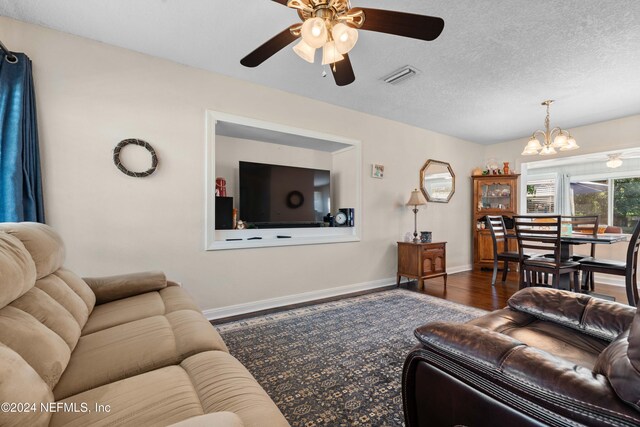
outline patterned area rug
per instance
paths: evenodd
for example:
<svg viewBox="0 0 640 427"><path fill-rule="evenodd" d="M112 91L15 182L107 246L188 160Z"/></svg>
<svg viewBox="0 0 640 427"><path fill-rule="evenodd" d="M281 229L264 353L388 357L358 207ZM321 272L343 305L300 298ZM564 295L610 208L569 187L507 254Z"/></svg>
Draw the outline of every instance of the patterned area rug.
<svg viewBox="0 0 640 427"><path fill-rule="evenodd" d="M414 329L427 322L437 320L465 322L487 312L414 292L397 289L229 323L217 326L232 354L244 364L275 402L292 426L402 426L404 422L401 392L402 367L407 354L417 341L413 335Z"/></svg>

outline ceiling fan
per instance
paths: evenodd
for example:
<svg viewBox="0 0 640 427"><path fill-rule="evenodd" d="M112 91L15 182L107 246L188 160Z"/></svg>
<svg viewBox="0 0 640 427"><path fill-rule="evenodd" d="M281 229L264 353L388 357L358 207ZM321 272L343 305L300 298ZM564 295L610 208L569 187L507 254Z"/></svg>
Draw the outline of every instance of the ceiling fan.
<svg viewBox="0 0 640 427"><path fill-rule="evenodd" d="M353 82L355 77L348 53L356 44L358 37L358 29L385 33L428 41L436 39L441 33L444 27L444 22L442 18L401 12L368 8L351 8L350 0L271 0L291 8L296 9L300 18L304 22L293 25L276 35L242 59L241 64L247 67L256 67L300 37L302 39L293 49L304 60L313 63L316 49L323 48L322 65L330 65L337 86L344 86Z"/></svg>

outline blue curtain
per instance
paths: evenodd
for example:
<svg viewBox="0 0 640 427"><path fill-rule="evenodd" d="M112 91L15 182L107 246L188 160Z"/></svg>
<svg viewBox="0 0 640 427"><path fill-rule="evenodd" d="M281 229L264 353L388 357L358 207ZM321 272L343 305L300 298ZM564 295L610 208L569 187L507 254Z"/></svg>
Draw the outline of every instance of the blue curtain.
<svg viewBox="0 0 640 427"><path fill-rule="evenodd" d="M13 222L32 221L45 223L44 215L35 99L31 66L31 61L25 54L15 53L17 63L8 62L4 51L0 57L0 222Z"/></svg>

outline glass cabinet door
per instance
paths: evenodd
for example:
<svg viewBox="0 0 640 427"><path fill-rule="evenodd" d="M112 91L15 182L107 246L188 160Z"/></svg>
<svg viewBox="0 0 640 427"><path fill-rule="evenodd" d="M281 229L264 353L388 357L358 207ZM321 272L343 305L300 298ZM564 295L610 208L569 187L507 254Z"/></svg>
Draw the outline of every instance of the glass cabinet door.
<svg viewBox="0 0 640 427"><path fill-rule="evenodd" d="M511 201L511 195L512 189L510 184L496 183L482 183L479 190L478 207L477 205L478 210L512 210Z"/></svg>

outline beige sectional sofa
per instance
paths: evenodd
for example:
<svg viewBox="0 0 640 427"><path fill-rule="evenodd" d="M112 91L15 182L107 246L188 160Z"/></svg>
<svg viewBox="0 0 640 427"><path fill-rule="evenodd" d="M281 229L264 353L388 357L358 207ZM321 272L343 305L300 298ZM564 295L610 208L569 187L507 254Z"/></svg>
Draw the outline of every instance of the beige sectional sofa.
<svg viewBox="0 0 640 427"><path fill-rule="evenodd" d="M65 252L61 238L49 226L33 223L0 223L0 403L4 402L0 415L0 425L51 426L123 425L238 426L289 426L279 410L247 370L229 353L221 337L203 316L197 306L177 284L167 281L162 273L145 273L84 280L63 267Z"/></svg>

